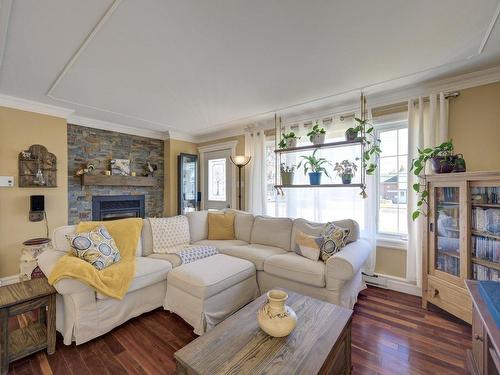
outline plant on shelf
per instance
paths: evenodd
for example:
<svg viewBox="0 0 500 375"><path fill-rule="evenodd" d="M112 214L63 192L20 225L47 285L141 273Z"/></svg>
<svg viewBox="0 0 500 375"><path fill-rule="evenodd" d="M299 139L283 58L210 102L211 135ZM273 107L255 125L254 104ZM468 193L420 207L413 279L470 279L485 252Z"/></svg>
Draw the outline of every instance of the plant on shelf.
<svg viewBox="0 0 500 375"><path fill-rule="evenodd" d="M315 154L318 150L317 148L312 155L308 156L301 156L302 160L298 164L297 168L300 168L303 162L304 174L309 174L310 185L321 185L321 177L323 172L328 177L330 177L325 167L326 166L331 164L327 159L323 158L317 158Z"/></svg>
<svg viewBox="0 0 500 375"><path fill-rule="evenodd" d="M295 170L295 165L289 166L286 165L286 163L281 163L280 166L280 172L282 185L293 185Z"/></svg>
<svg viewBox="0 0 500 375"><path fill-rule="evenodd" d="M346 130L346 140L351 141L358 139L361 136L366 146L363 156L363 166L366 170L366 174L373 175L377 167L376 159L380 156L381 152L380 144L380 140L376 137L373 126L368 120L355 117L354 120L356 121L357 125Z"/></svg>
<svg viewBox="0 0 500 375"><path fill-rule="evenodd" d="M352 179L355 175L357 171L357 165L353 162L348 161L350 160L343 160L343 161L339 163L337 162L334 167L334 171L336 171L338 176L341 177L343 185L344 184L351 184L352 180ZM360 158L356 158L357 161Z"/></svg>
<svg viewBox="0 0 500 375"><path fill-rule="evenodd" d="M281 140L278 145L280 149L293 148L297 146L297 140L301 137L297 137L295 133L292 131L288 133L284 133Z"/></svg>
<svg viewBox="0 0 500 375"><path fill-rule="evenodd" d="M319 145L323 144L325 140L326 130L323 128L319 126L318 122L316 122L316 123L312 128L307 134L307 136L311 142L315 145Z"/></svg>
<svg viewBox="0 0 500 375"><path fill-rule="evenodd" d="M431 161L431 168L434 173L439 173L463 172L466 170L465 161L462 154L454 154L454 146L452 140L448 140L433 148L417 149L419 157L412 160L410 170L415 176L420 176L426 165L427 161ZM429 194L426 188L425 184L419 182L412 185L412 189L416 192L418 197L417 204L417 208L412 214L412 219L415 220L421 215L427 216L428 202L428 198Z"/></svg>

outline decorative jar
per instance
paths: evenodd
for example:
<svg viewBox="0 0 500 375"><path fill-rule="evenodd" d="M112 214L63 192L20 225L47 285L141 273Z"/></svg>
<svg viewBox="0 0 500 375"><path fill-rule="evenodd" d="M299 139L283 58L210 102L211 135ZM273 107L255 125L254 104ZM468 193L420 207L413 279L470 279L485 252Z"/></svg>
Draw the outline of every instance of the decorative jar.
<svg viewBox="0 0 500 375"><path fill-rule="evenodd" d="M297 325L297 317L294 311L288 306L285 303L288 297L287 293L281 290L271 290L267 292L267 302L262 305L258 311L258 322L262 330L272 337L283 337L289 335Z"/></svg>

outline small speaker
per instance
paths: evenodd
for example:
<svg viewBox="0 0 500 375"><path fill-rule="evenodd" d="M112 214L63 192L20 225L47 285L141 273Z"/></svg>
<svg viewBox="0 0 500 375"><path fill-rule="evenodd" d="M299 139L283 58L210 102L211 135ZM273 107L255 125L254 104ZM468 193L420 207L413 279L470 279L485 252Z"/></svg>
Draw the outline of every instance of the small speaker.
<svg viewBox="0 0 500 375"><path fill-rule="evenodd" d="M33 212L41 212L45 210L44 205L44 195L31 195L30 198L30 211Z"/></svg>

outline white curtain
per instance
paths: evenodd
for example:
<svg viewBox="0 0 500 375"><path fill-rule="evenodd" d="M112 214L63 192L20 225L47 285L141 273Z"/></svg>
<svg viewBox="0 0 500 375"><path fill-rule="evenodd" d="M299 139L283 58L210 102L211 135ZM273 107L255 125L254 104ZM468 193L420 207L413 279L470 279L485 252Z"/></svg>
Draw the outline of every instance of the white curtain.
<svg viewBox="0 0 500 375"><path fill-rule="evenodd" d="M255 214L266 214L266 165L265 144L266 138L263 130L254 130L246 132L245 136L245 154L251 156L251 160L245 168L246 194L246 210Z"/></svg>
<svg viewBox="0 0 500 375"><path fill-rule="evenodd" d="M431 94L429 97L429 102L425 103L423 97L416 99L410 99L408 103L408 156L410 161L418 157L418 149L437 146L448 139L448 103L442 91L440 94ZM412 185L420 181L411 171L408 177L408 237L407 268L406 277L408 282L414 283L420 287L422 275L422 243L425 239L422 238L422 219L412 220L411 214L417 207L417 194L412 190ZM429 173L428 168L425 173Z"/></svg>

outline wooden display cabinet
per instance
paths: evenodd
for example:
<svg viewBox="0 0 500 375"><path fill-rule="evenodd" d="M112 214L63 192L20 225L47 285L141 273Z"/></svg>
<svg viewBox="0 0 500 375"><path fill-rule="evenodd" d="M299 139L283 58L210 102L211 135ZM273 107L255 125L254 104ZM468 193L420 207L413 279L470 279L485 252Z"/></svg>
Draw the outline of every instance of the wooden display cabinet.
<svg viewBox="0 0 500 375"><path fill-rule="evenodd" d="M472 172L430 175L424 177L429 194L429 215L423 219L423 274L422 281L423 293L422 304L425 309L428 303L432 303L469 323L472 323L472 303L465 285L465 280L500 280L500 171L491 171L487 172Z"/></svg>

